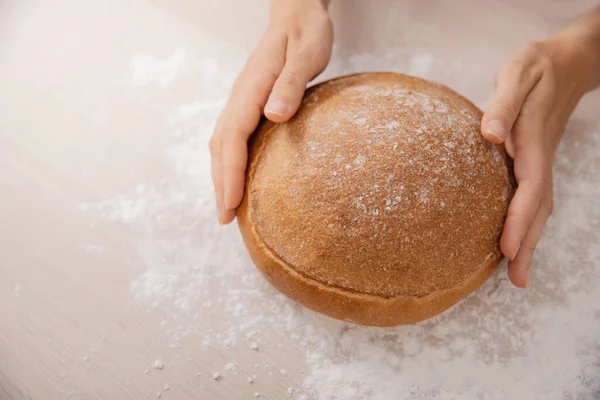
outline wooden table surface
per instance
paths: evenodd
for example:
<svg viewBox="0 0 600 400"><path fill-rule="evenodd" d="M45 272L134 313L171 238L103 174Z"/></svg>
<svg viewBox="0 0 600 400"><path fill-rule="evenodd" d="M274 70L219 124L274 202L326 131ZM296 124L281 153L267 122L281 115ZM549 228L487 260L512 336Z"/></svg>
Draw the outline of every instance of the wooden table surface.
<svg viewBox="0 0 600 400"><path fill-rule="evenodd" d="M172 0L38 1L0 1L0 399L326 399L600 399L600 94L589 94L580 104L569 125L555 164L555 210L536 254L531 287L523 292L507 282L505 264L480 290L443 315L415 326L381 329L359 327L332 320L298 306L270 288L252 266L235 226L217 227L214 215L207 143L215 119L240 68L269 21L267 1ZM331 64L319 79L366 70L395 70L443 82L485 108L493 92L493 74L504 58L525 42L544 38L593 5L595 1L332 1L336 40Z"/></svg>

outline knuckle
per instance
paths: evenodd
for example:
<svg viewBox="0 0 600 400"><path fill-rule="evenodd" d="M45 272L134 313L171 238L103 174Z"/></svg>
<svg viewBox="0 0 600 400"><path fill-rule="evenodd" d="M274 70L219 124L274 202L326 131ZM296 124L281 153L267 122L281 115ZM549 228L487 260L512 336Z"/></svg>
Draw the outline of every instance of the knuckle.
<svg viewBox="0 0 600 400"><path fill-rule="evenodd" d="M546 190L551 184L552 182L552 179L551 174L546 172L547 173L543 173L540 175L539 182L540 188L544 190L544 194Z"/></svg>
<svg viewBox="0 0 600 400"><path fill-rule="evenodd" d="M262 104L254 99L249 99L243 98L231 104L226 118L223 118L221 128L217 134L220 138L221 142L228 141L232 137L242 136L246 133L252 132L258 123L258 119L262 112Z"/></svg>
<svg viewBox="0 0 600 400"><path fill-rule="evenodd" d="M507 114L515 117L520 113L520 109L517 104L513 101L507 99L507 100L501 102L500 106L503 111Z"/></svg>
<svg viewBox="0 0 600 400"><path fill-rule="evenodd" d="M509 61L500 68L496 77L496 82L510 76L518 76L520 82L524 82L533 81L543 73L553 73L554 67L550 51L545 43L533 41L528 43L524 46L511 57Z"/></svg>
<svg viewBox="0 0 600 400"><path fill-rule="evenodd" d="M314 58L319 52L319 47L318 43L314 42L307 38L306 40L293 46L289 49L290 60L288 60L292 63L296 63L301 60L305 59Z"/></svg>
<svg viewBox="0 0 600 400"><path fill-rule="evenodd" d="M239 135L240 130L238 126L231 122L225 125L222 135L217 138L218 145L221 150L224 147L233 140L236 140Z"/></svg>
<svg viewBox="0 0 600 400"><path fill-rule="evenodd" d="M301 41L304 35L303 36L303 31L301 27L299 25L295 24L289 28L288 33L288 40L292 43L296 43Z"/></svg>
<svg viewBox="0 0 600 400"><path fill-rule="evenodd" d="M537 199L539 207L544 208L548 207L544 203L544 197L546 193L546 189L547 185L546 180L543 178L534 183L529 193L532 199ZM532 208L529 212L533 214L537 211L537 208Z"/></svg>
<svg viewBox="0 0 600 400"><path fill-rule="evenodd" d="M522 210L514 211L507 216L507 220L510 218L515 224L518 223L522 223L526 225L524 226L529 226L533 220L535 216L535 211L537 210L532 210L528 209L530 210Z"/></svg>
<svg viewBox="0 0 600 400"><path fill-rule="evenodd" d="M556 75L555 66L553 60L548 56L547 55L543 55L538 58L537 63L537 72L543 76L552 77Z"/></svg>
<svg viewBox="0 0 600 400"><path fill-rule="evenodd" d="M319 73L324 70L328 63L330 58L331 52L328 48L325 48L316 42L307 42L297 46L290 51L290 57L287 62L292 67L282 72L280 79L289 86L296 88L301 86L304 87L309 80L313 78Z"/></svg>
<svg viewBox="0 0 600 400"><path fill-rule="evenodd" d="M533 197L538 199L542 198L545 192L545 188L546 186L545 182L543 178L540 178L534 185L531 192Z"/></svg>
<svg viewBox="0 0 600 400"><path fill-rule="evenodd" d="M537 41L533 41L526 44L523 49L522 54L522 59L527 63L533 63L543 59L549 59L549 50L547 44Z"/></svg>
<svg viewBox="0 0 600 400"><path fill-rule="evenodd" d="M527 55L528 64L535 65L536 72L546 74L554 74L555 67L550 52L547 45L543 43L539 42L531 42L525 46L525 51Z"/></svg>
<svg viewBox="0 0 600 400"><path fill-rule="evenodd" d="M281 79L282 77L282 82L284 85L293 87L297 86L297 85L299 81L297 74L293 72L292 72L287 71L282 74Z"/></svg>
<svg viewBox="0 0 600 400"><path fill-rule="evenodd" d="M279 89L283 91L287 91L296 89L300 84L300 78L296 72L288 71L283 71L279 77L278 82Z"/></svg>

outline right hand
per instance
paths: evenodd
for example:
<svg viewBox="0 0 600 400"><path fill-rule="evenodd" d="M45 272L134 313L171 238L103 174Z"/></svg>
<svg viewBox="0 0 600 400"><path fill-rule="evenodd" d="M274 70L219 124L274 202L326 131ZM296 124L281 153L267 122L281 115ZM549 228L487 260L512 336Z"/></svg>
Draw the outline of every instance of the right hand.
<svg viewBox="0 0 600 400"><path fill-rule="evenodd" d="M245 174L247 159L247 141L257 126L263 113L270 120L278 123L287 121L295 114L301 102L307 83L316 77L327 65L331 55L333 40L333 28L326 9L326 0L274 0L271 9L271 22L259 44L247 61L243 70L235 81L230 97L216 124L210 143L212 176L216 197L218 220L220 224L229 224L235 217L237 208L241 202L244 194Z"/></svg>

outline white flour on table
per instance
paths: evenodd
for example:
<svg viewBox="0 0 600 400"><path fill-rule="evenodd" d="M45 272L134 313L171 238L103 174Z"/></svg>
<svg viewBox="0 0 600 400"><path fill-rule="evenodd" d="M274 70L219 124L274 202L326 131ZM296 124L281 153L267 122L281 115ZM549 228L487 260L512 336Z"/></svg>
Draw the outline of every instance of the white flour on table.
<svg viewBox="0 0 600 400"><path fill-rule="evenodd" d="M168 85L189 62L207 67L194 69L200 78L212 76L214 97L168 110L163 117L174 142L163 154L173 170L157 184L141 183L130 191L97 204L81 207L129 227L143 271L130 287L135 304L151 312L159 307L169 315L163 322L164 331L174 340L190 336L210 347L225 348L241 346L264 349L288 341L305 354L306 373L303 381L287 391L291 398L331 400L344 399L591 399L600 394L600 208L597 197L566 195L568 188L591 194L599 183L600 125L567 137L557 157L555 209L536 254L531 288L525 291L514 288L507 280L505 264L477 292L446 313L419 325L382 329L356 326L322 317L290 301L270 287L253 266L240 239L236 225L223 228L216 223L207 143L217 116L225 102L233 71L217 68L212 60L191 60L183 49L168 60L156 62L150 55L131 61L132 82L141 85ZM334 59L323 78L360 70L396 70L436 79L435 70L446 61L425 53L404 57L401 53L384 59L369 55L358 55L342 62ZM568 159L569 150L578 145L588 148L579 159ZM216 323L213 312L221 316Z"/></svg>
<svg viewBox="0 0 600 400"><path fill-rule="evenodd" d="M145 86L155 84L165 86L172 82L186 64L187 56L185 49L180 48L169 58L163 60L146 53L139 54L133 58L130 62L131 82L135 85L140 86Z"/></svg>

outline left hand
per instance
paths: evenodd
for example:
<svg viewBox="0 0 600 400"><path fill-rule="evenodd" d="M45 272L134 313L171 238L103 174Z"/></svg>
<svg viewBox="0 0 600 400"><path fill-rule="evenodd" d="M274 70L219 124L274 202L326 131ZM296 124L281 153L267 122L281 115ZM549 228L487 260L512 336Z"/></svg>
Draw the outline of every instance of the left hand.
<svg viewBox="0 0 600 400"><path fill-rule="evenodd" d="M545 42L531 43L518 52L501 67L497 75L495 95L483 117L481 130L484 137L494 143L504 143L507 152L514 161L514 171L518 187L509 207L500 243L503 254L509 258L508 274L514 285L523 288L527 286L534 250L538 243L544 226L553 209L553 190L552 169L555 153L562 137L568 119L581 98L589 88L589 65L586 61L586 51L577 42L559 35Z"/></svg>

